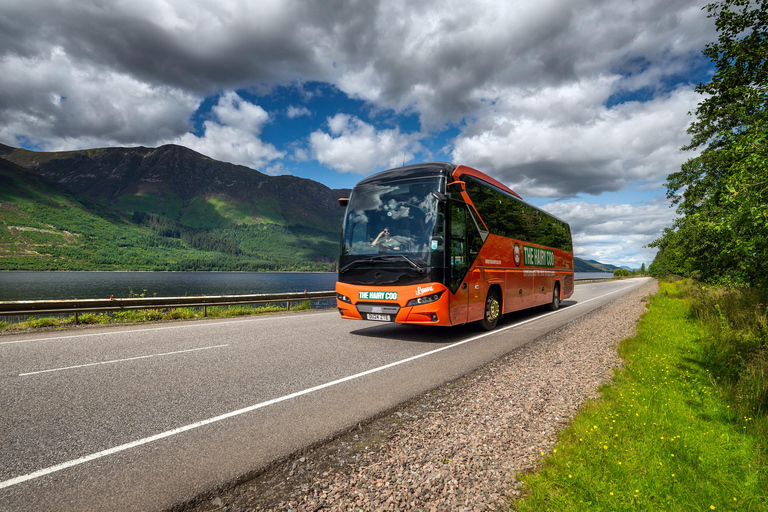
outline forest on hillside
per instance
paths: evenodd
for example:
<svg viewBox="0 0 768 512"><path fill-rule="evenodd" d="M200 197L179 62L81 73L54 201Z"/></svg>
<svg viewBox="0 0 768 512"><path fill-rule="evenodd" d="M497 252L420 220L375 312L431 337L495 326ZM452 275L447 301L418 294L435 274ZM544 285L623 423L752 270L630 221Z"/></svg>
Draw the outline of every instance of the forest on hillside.
<svg viewBox="0 0 768 512"><path fill-rule="evenodd" d="M338 254L338 235L302 226L288 227L270 223L234 225L222 228L191 228L155 214L139 212L127 216L100 203L66 189L42 177L33 175L4 160L0 160L0 178L10 186L0 189L0 267L4 270L154 270L177 271L183 270L234 271L334 271Z"/></svg>

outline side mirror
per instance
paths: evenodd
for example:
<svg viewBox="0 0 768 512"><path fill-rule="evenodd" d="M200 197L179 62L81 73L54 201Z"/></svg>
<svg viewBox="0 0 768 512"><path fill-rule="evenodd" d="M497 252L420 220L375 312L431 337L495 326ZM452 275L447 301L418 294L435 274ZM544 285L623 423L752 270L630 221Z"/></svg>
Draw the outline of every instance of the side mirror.
<svg viewBox="0 0 768 512"><path fill-rule="evenodd" d="M444 202L448 200L448 196L438 191L434 191L430 193L439 201Z"/></svg>
<svg viewBox="0 0 768 512"><path fill-rule="evenodd" d="M447 184L446 187L456 187L456 190L463 192L466 190L466 183L462 181L454 181L452 182Z"/></svg>
<svg viewBox="0 0 768 512"><path fill-rule="evenodd" d="M338 200L339 204L341 207L345 207L347 206L349 202L349 198L339 198Z"/></svg>

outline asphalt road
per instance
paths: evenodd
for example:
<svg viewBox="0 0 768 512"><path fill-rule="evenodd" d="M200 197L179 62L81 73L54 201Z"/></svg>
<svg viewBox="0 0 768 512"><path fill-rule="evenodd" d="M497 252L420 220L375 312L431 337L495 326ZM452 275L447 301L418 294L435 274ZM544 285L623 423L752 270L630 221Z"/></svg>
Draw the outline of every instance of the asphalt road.
<svg viewBox="0 0 768 512"><path fill-rule="evenodd" d="M485 334L472 325L455 328L420 327L341 320L336 311L296 313L248 318L115 327L1 336L0 346L0 510L163 510L235 479L487 363L642 285L644 278L576 286L576 294L553 313L538 309L505 316L496 330Z"/></svg>

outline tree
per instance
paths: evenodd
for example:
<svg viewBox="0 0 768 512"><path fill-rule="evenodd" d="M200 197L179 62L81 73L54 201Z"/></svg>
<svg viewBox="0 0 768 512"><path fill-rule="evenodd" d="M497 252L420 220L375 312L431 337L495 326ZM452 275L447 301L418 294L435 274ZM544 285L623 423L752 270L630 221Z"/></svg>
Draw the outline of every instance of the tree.
<svg viewBox="0 0 768 512"><path fill-rule="evenodd" d="M768 284L768 185L768 110L768 0L723 0L705 6L710 18L714 18L719 35L718 40L706 46L703 53L714 62L716 71L711 80L696 87L696 91L707 96L697 107L695 120L688 129L692 141L684 150L702 149L700 155L688 160L678 172L670 174L667 181L668 195L682 216L651 245L660 249L651 267L652 273L666 272L697 276L705 280L752 285Z"/></svg>
<svg viewBox="0 0 768 512"><path fill-rule="evenodd" d="M647 271L645 263L643 262L640 268L639 273L641 275L646 275L647 273Z"/></svg>

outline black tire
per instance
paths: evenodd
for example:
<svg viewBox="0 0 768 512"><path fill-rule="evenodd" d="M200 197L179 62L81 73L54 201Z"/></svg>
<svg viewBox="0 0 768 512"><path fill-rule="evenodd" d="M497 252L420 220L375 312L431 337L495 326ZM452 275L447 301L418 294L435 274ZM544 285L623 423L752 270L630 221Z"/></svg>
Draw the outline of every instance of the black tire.
<svg viewBox="0 0 768 512"><path fill-rule="evenodd" d="M555 311L559 309L560 303L560 290L559 283L556 283L553 292L552 302L550 303L549 308L551 311Z"/></svg>
<svg viewBox="0 0 768 512"><path fill-rule="evenodd" d="M501 316L501 304L499 298L498 293L495 289L491 289L488 293L485 301L483 318L480 322L480 324L484 330L492 330L496 327Z"/></svg>

